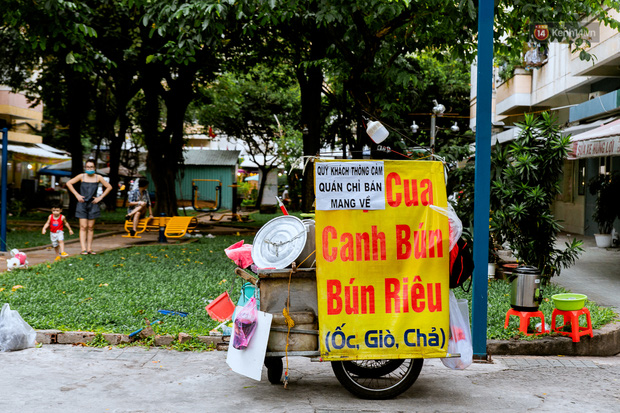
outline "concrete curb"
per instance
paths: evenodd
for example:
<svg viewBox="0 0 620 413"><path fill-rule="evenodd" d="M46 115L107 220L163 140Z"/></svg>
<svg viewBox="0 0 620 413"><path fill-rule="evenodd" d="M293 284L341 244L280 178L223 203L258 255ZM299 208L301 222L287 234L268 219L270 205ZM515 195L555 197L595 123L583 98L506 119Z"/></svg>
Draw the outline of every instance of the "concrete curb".
<svg viewBox="0 0 620 413"><path fill-rule="evenodd" d="M487 353L491 355L527 355L548 356L552 355L579 356L613 356L620 353L620 323L616 321L601 328L593 331L593 337L585 336L581 336L579 342L573 342L571 337L563 336L552 336L531 341L519 340L489 340L487 343Z"/></svg>
<svg viewBox="0 0 620 413"><path fill-rule="evenodd" d="M552 336L532 341L518 340L488 340L487 345L487 354L492 355L514 355L555 356L559 355L572 356L587 356L606 357L620 354L620 323L616 322L594 331L592 338L588 336L582 336L579 342L574 343L570 337L562 336ZM83 344L91 342L97 335L92 332L51 330L37 330L36 342L43 344ZM190 340L191 336L181 332L178 337L170 335L154 335L153 346L170 346L174 341L185 342ZM229 337L215 336L197 336L198 340L219 350L226 351L228 346ZM127 344L137 341L123 334L103 334L103 338L111 345Z"/></svg>
<svg viewBox="0 0 620 413"><path fill-rule="evenodd" d="M97 334L93 332L75 331L47 330L36 330L36 342L43 344L70 344L74 345L81 344L87 344L94 340ZM154 346L168 346L177 341L181 343L189 341L192 337L186 333L181 333L177 336L169 335L154 335ZM123 334L104 333L102 335L109 345L127 344L138 341ZM197 339L202 342L215 348L219 347L227 342L223 336L198 336Z"/></svg>

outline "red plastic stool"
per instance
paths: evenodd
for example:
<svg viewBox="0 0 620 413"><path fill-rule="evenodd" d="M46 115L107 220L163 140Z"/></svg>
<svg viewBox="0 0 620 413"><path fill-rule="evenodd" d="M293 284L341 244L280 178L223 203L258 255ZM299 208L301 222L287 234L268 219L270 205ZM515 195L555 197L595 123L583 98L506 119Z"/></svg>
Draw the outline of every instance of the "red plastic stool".
<svg viewBox="0 0 620 413"><path fill-rule="evenodd" d="M527 333L527 329L530 323L530 318L540 318L542 327L540 333L535 333L536 335L550 332L545 329L545 325L544 314L540 310L534 312L522 311L518 311L512 308L508 310L506 316L504 329L508 327L510 316L514 315L519 317L520 321L520 325L519 330L526 335L533 335Z"/></svg>
<svg viewBox="0 0 620 413"><path fill-rule="evenodd" d="M588 334L591 337L593 337L593 333L589 309L585 307L579 310L569 311L554 309L552 315L552 331L557 332L563 335L571 336L573 342L580 342L580 336ZM584 314L586 315L587 327L580 327L579 322L579 317ZM556 318L560 314L563 318L563 322L562 326L558 328L556 325ZM569 321L571 325L571 331L568 332L560 331Z"/></svg>

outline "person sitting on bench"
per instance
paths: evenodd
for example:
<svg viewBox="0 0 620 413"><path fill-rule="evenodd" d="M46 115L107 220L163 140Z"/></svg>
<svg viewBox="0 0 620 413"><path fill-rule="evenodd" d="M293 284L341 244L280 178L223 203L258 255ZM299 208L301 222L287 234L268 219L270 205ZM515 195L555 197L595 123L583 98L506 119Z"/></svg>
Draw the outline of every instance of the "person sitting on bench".
<svg viewBox="0 0 620 413"><path fill-rule="evenodd" d="M135 236L139 219L146 216L147 208L148 206L148 218L153 216L148 189L149 181L144 178L140 178L138 182L138 188L133 190L128 193L128 213L126 216L126 220L133 222L133 227L130 231L130 235Z"/></svg>

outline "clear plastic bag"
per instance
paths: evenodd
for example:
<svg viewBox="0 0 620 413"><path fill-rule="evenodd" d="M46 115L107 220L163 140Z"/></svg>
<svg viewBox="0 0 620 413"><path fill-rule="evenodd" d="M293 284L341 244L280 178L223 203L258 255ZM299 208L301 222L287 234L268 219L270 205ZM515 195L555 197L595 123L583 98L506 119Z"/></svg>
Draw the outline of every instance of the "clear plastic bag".
<svg viewBox="0 0 620 413"><path fill-rule="evenodd" d="M460 238L462 234L463 230L463 226L462 222L456 213L452 205L448 202L448 207L446 208L439 207L435 205L430 205L430 208L448 217L449 221L450 234L450 239L449 250L451 251L454 247Z"/></svg>
<svg viewBox="0 0 620 413"><path fill-rule="evenodd" d="M17 310L11 310L9 304L5 302L0 313L0 352L12 351L29 348L35 346L36 333L34 329L23 320Z"/></svg>
<svg viewBox="0 0 620 413"><path fill-rule="evenodd" d="M450 336L448 344L448 353L453 354L460 354L460 357L448 358L441 358L442 362L446 367L457 370L462 370L470 366L473 360L473 350L471 334L469 322L469 313L467 300L457 300L453 292L450 290L450 310L449 314L450 320Z"/></svg>
<svg viewBox="0 0 620 413"><path fill-rule="evenodd" d="M242 350L246 349L248 346L257 326L258 312L256 305L256 298L252 297L245 305L242 309L238 311L234 321L233 339L232 344L235 349Z"/></svg>

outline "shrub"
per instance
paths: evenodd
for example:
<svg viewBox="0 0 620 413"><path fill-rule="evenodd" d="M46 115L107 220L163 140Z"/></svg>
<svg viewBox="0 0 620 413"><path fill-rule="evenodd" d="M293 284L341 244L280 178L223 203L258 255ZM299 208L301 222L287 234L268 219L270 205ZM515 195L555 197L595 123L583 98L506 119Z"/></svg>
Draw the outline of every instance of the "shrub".
<svg viewBox="0 0 620 413"><path fill-rule="evenodd" d="M581 246L582 242L574 239L563 250L555 248L555 242L561 227L550 211L550 206L560 190L563 162L567 155L570 138L561 136L555 119L546 112L539 118L527 114L521 126L521 132L516 140L497 146L493 160L494 174L491 193L491 230L494 237L500 244L506 243L521 263L534 266L541 270L543 282L547 283L552 276L559 274L561 269L571 266L582 250Z"/></svg>

